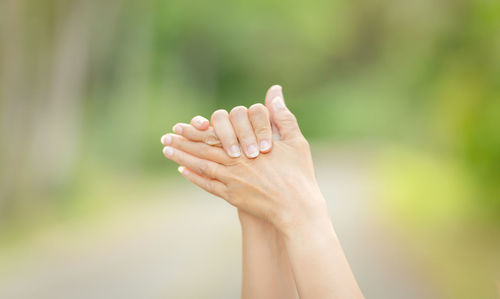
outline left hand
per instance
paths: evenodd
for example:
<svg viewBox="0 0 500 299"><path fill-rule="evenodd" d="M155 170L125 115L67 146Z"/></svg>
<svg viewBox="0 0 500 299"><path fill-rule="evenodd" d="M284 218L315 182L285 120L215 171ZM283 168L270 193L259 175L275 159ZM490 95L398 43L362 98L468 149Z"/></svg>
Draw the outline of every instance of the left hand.
<svg viewBox="0 0 500 299"><path fill-rule="evenodd" d="M166 146L164 150L164 156L186 167L180 167L182 174L191 181L211 193L223 198L231 204L247 212L271 223L280 231L284 232L296 225L329 219L326 205L317 185L309 146L299 129L294 115L286 108L283 98L278 96L272 100L272 116L281 136L281 140L274 142L273 151L254 159L250 159L243 156L237 159L228 157L222 149L199 142L190 141L179 135L170 134L162 140ZM219 112L215 114L213 125L216 132L223 130L229 131L231 123L226 113Z"/></svg>
<svg viewBox="0 0 500 299"><path fill-rule="evenodd" d="M255 158L261 153L266 153L270 151L272 146L272 132L268 109L263 105L259 103L247 108L243 106L238 106L232 109L230 113L222 109L215 111L212 115L212 126L209 126L209 121L201 116L196 116L191 120L191 124L177 123L173 128L174 132L192 141L200 141L210 145L222 146L230 157L236 158L241 155L241 148L248 158ZM166 136L161 138L167 138Z"/></svg>

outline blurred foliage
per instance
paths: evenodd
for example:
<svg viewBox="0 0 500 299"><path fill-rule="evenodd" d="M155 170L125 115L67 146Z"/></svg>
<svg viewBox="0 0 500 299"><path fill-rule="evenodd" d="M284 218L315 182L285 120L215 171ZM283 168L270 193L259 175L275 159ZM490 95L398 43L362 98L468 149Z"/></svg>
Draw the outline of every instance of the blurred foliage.
<svg viewBox="0 0 500 299"><path fill-rule="evenodd" d="M379 164L382 194L395 215L407 215L401 219L407 229L424 233L454 223L473 221L480 227L499 228L500 222L500 2L496 0L420 1L369 0L297 1L259 0L249 1L71 0L5 0L0 3L0 35L1 149L0 222L7 227L37 223L48 217L63 218L108 200L124 198L164 176L166 163L160 152L159 137L179 121L188 121L195 114L209 115L213 110L262 101L266 88L277 83L283 85L288 104L296 114L306 136L313 140L333 140L343 142L369 141L381 155Z"/></svg>

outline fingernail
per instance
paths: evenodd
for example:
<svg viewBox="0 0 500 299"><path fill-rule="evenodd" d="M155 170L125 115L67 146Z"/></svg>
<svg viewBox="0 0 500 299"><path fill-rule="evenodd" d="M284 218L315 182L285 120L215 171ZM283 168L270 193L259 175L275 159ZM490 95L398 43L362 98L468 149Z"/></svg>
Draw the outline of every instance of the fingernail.
<svg viewBox="0 0 500 299"><path fill-rule="evenodd" d="M253 145L249 145L247 149L247 153L248 157L253 158L257 157L259 155L259 151L257 147L258 146L251 144Z"/></svg>
<svg viewBox="0 0 500 299"><path fill-rule="evenodd" d="M235 145L233 145L232 147L231 145L230 152L230 156L235 158L240 156L241 154L241 152L239 146Z"/></svg>
<svg viewBox="0 0 500 299"><path fill-rule="evenodd" d="M273 109L274 108L276 110L280 110L285 108L285 105L282 97L278 96L272 100Z"/></svg>
<svg viewBox="0 0 500 299"><path fill-rule="evenodd" d="M198 126L202 126L205 122L208 122L208 120L201 116L196 116L193 120Z"/></svg>
<svg viewBox="0 0 500 299"><path fill-rule="evenodd" d="M178 124L176 124L175 126L174 124L173 131L178 134L182 134L182 126Z"/></svg>
<svg viewBox="0 0 500 299"><path fill-rule="evenodd" d="M262 140L260 144L260 149L261 151L265 151L269 150L270 146L270 142L269 142L266 140Z"/></svg>
<svg viewBox="0 0 500 299"><path fill-rule="evenodd" d="M166 146L168 147L164 147L163 152L167 157L171 157L173 155L173 151L174 151L172 147Z"/></svg>
<svg viewBox="0 0 500 299"><path fill-rule="evenodd" d="M185 167L183 166L179 166L178 168L178 172L184 175L188 174L187 173L187 171L185 171Z"/></svg>
<svg viewBox="0 0 500 299"><path fill-rule="evenodd" d="M171 144L172 140L172 137L168 134L166 135L164 135L161 140L162 144L167 145Z"/></svg>

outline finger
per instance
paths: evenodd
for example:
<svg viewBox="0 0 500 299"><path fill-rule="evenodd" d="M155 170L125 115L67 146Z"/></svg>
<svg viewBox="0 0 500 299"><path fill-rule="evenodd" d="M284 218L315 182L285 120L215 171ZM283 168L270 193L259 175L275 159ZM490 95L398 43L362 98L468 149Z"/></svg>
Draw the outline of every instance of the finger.
<svg viewBox="0 0 500 299"><path fill-rule="evenodd" d="M271 102L275 97L281 95L282 97L282 87L279 85L272 85L274 86L270 87L266 93L265 102L265 104L269 111L271 111ZM272 113L271 115L270 113L270 119L272 128L273 136L273 140L280 140L280 135L277 127L275 124Z"/></svg>
<svg viewBox="0 0 500 299"><path fill-rule="evenodd" d="M216 180L209 179L201 176L183 166L179 166L178 170L186 179L208 192L212 194L222 198L226 198L227 191L227 187L222 183Z"/></svg>
<svg viewBox="0 0 500 299"><path fill-rule="evenodd" d="M212 114L211 123L215 130L216 135L219 139L223 147L229 156L234 158L240 156L241 154L240 148L232 125L229 119L229 116L226 110L217 110Z"/></svg>
<svg viewBox="0 0 500 299"><path fill-rule="evenodd" d="M269 118L269 112L267 108L262 104L258 103L253 105L249 108L248 113L249 119L252 125L254 133L257 139L259 146L261 152L268 152L271 150L272 142L272 131L271 124Z"/></svg>
<svg viewBox="0 0 500 299"><path fill-rule="evenodd" d="M232 126L234 130L242 148L248 158L256 158L259 154L259 150L257 146L257 141L251 124L248 115L247 108L242 106L237 106L231 110L230 114L230 118Z"/></svg>
<svg viewBox="0 0 500 299"><path fill-rule="evenodd" d="M192 125L199 130L204 131L208 129L209 127L209 121L205 118L201 116L198 115L198 116L193 117L191 121L191 125Z"/></svg>
<svg viewBox="0 0 500 299"><path fill-rule="evenodd" d="M178 123L173 127L173 131L189 140L194 141L203 142L209 145L217 146L221 146L221 142L217 136L213 127L208 127L208 129L204 131L198 129L192 125L182 123Z"/></svg>
<svg viewBox="0 0 500 299"><path fill-rule="evenodd" d="M276 126L282 139L291 139L302 136L296 118L286 106L283 97L282 90L280 86L273 86L269 91L270 96L275 96L269 102L266 95L266 105L270 104L270 109L272 121Z"/></svg>
<svg viewBox="0 0 500 299"><path fill-rule="evenodd" d="M174 148L170 146L166 146L163 150L164 155L169 159L177 163L177 164L185 166L200 175L212 179L216 179L224 183L228 178L226 170L224 166L215 162L202 159L189 154L182 151Z"/></svg>
<svg viewBox="0 0 500 299"><path fill-rule="evenodd" d="M167 134L162 137L162 141L163 145L173 147L196 157L226 165L230 162L231 158L226 155L225 151L221 148L208 145L202 142L197 142L191 141L182 136L177 135L173 134Z"/></svg>

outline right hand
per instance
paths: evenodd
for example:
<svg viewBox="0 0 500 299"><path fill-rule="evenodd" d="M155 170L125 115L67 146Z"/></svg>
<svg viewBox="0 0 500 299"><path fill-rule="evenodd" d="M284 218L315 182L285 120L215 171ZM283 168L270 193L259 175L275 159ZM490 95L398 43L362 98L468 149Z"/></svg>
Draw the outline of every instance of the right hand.
<svg viewBox="0 0 500 299"><path fill-rule="evenodd" d="M223 198L231 204L251 214L274 224L276 228L284 232L291 227L298 225L312 223L329 219L326 205L317 185L309 145L301 133L294 116L286 107L282 96L277 96L272 101L272 117L281 136L281 140L275 140L272 152L252 159L243 156L237 159L228 157L222 149L199 142L190 141L180 135L168 134L169 138L161 138L165 145L164 152L165 156L185 167L180 168L183 175L192 182L211 193ZM231 123L227 114L218 113L218 120L214 124L215 131L230 130Z"/></svg>

